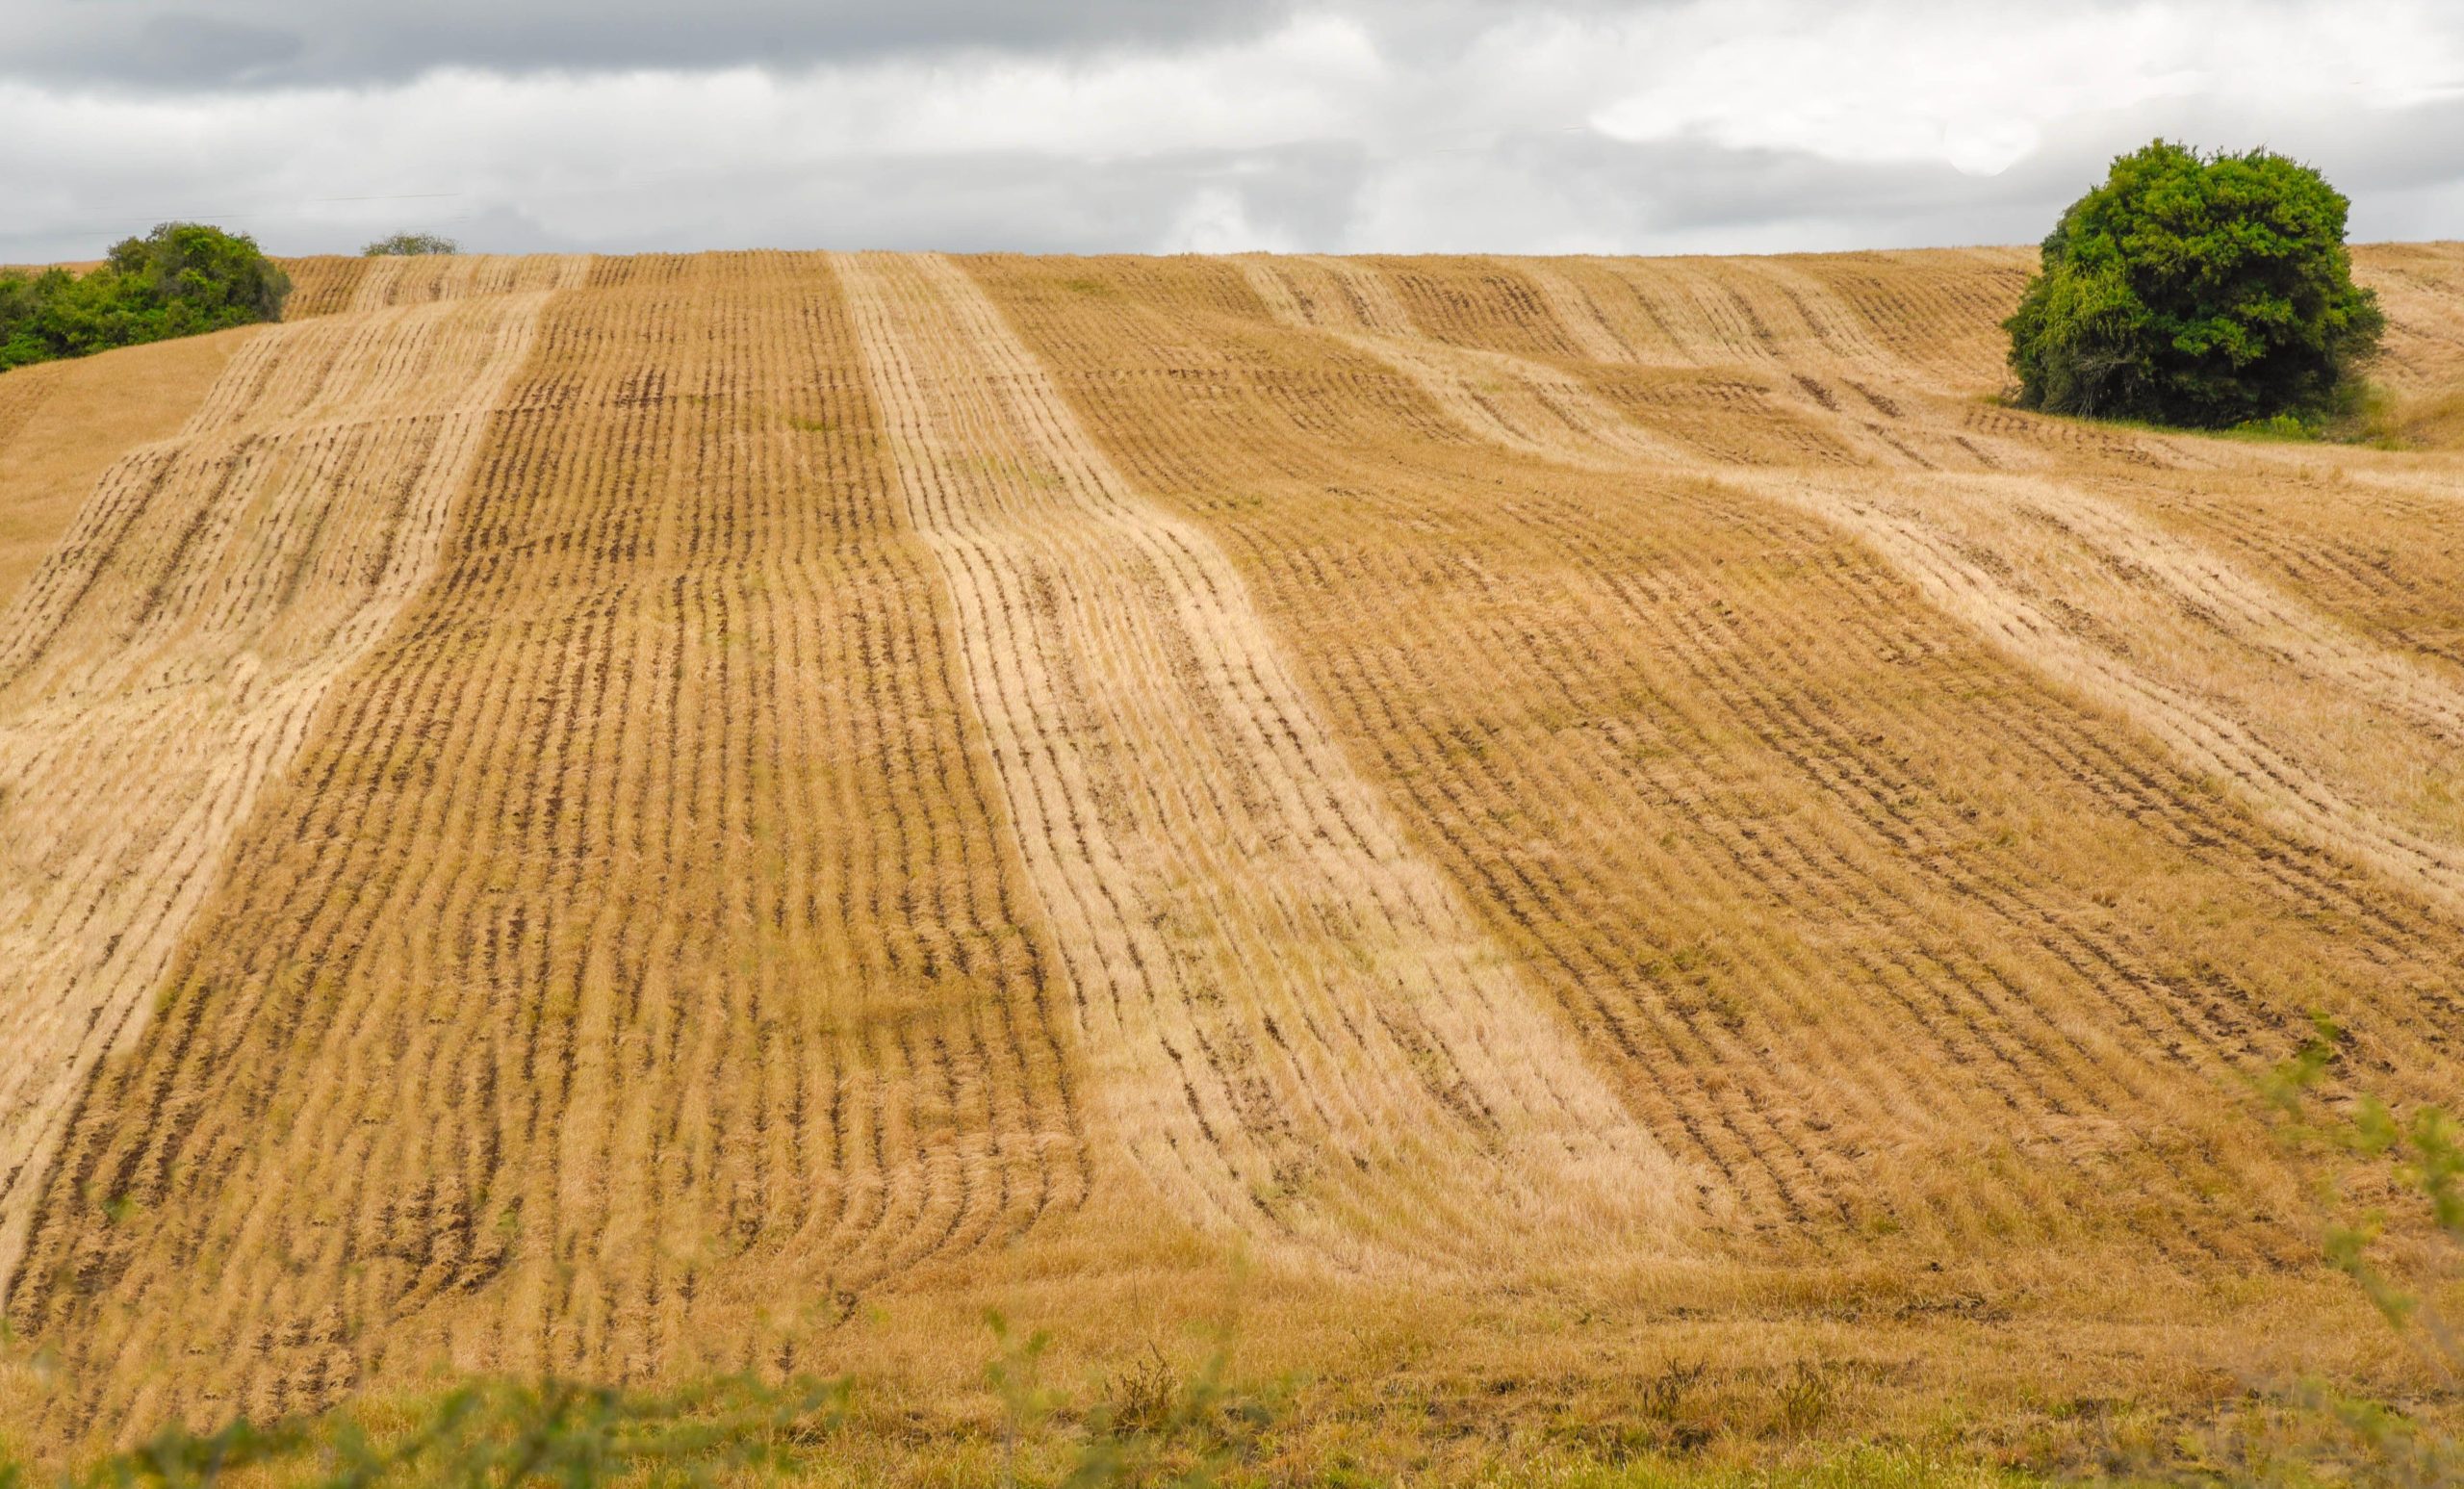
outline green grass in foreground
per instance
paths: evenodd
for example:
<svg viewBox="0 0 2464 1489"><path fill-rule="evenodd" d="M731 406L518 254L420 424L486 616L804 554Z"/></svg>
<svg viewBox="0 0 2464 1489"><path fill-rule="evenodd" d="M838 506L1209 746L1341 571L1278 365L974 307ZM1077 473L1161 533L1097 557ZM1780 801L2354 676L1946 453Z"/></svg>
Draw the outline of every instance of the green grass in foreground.
<svg viewBox="0 0 2464 1489"><path fill-rule="evenodd" d="M2450 1484L2463 1469L2441 1439L2389 1428L2386 1409L2309 1387L2245 1401L2202 1422L2160 1413L2127 1414L2059 1443L1983 1449L1947 1425L1938 1441L1856 1441L1854 1423L1805 1435L1739 1422L1669 1445L1642 1386L1633 1404L1633 1446L1520 1434L1466 1443L1407 1409L1392 1421L1361 1422L1353 1395L1296 1408L1289 1385L1253 1390L1226 1383L1219 1356L1186 1375L1158 1356L1108 1377L1082 1401L1039 1384L1040 1335L1020 1342L996 1329L997 1351L983 1373L992 1412L938 1425L834 1379L771 1383L740 1375L663 1393L482 1379L428 1396L352 1400L318 1417L201 1433L167 1428L136 1448L65 1471L0 1465L0 1489L396 1489L533 1485L888 1486L1036 1486L1457 1483L1511 1489L2009 1489L2037 1484L2265 1485Z"/></svg>
<svg viewBox="0 0 2464 1489"><path fill-rule="evenodd" d="M2272 444L2328 444L2390 450L2451 449L2464 438L2464 395L2405 398L2375 383L2355 380L2341 391L2332 409L2302 414L2285 414L2217 428L2170 425L2138 419L2029 411L2040 417L2094 426L2106 426L2160 435ZM1998 407L2019 407L2007 393L1988 397L1985 401Z"/></svg>
<svg viewBox="0 0 2464 1489"><path fill-rule="evenodd" d="M1162 1415L1142 1421L1120 1402L1102 1403L1069 1422L919 1442L849 1425L843 1388L814 1382L784 1389L728 1379L671 1396L648 1396L557 1384L531 1387L482 1381L413 1404L346 1407L319 1418L259 1429L241 1424L208 1435L167 1430L138 1448L53 1478L16 1467L0 1468L0 1485L20 1489L54 1481L77 1489L203 1489L206 1485L384 1489L388 1486L638 1485L1043 1485L1379 1484L1411 1471L1346 1462L1291 1462L1275 1451L1265 1418L1200 1388L1154 1407ZM1617 1463L1557 1449L1462 1474L1411 1473L1411 1478L1500 1485L1502 1489L1820 1489L1867 1485L1919 1489L2033 1484L2045 1480L1912 1447L1806 1444L1773 1466L1716 1466L1654 1455Z"/></svg>

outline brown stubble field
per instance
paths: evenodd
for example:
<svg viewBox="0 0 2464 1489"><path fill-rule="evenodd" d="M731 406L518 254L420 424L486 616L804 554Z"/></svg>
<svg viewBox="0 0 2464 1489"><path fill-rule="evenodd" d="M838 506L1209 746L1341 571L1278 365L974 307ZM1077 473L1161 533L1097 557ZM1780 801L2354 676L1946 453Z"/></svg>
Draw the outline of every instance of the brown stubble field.
<svg viewBox="0 0 2464 1489"><path fill-rule="evenodd" d="M1975 250L1749 260L1056 259L756 254L596 260L296 261L291 321L196 352L61 465L62 386L164 347L0 376L0 504L38 549L0 637L7 1319L46 1365L8 1378L21 1443L81 1443L431 1384L439 1368L656 1381L718 1370L853 1372L922 1433L987 1423L985 1306L1057 1332L1064 1374L1231 1322L1244 1373L1306 1373L1295 1450L1463 1466L1549 1436L1615 1438L1645 1378L1696 1358L1744 1431L1800 1366L1836 1381L1835 1432L1954 1433L1997 1452L2093 1433L2099 1413L2195 1414L2303 1368L2403 1392L2421 1383L2349 1286L2320 1269L2306 1194L2244 1089L2332 1012L2369 1086L2400 1099L2464 1096L2464 456L2166 435L2027 416L1989 401L2025 253ZM2464 378L2464 248L2361 249L2396 326L2380 378L2427 429Z"/></svg>

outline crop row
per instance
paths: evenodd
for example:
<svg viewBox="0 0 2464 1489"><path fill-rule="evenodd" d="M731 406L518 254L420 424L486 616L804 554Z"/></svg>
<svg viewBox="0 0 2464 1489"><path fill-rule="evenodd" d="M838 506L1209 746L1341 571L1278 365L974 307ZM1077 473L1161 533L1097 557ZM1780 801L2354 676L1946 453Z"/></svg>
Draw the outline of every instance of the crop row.
<svg viewBox="0 0 2464 1489"><path fill-rule="evenodd" d="M998 1243L1085 1194L1089 1164L1052 1010L1050 958L958 713L927 555L901 535L846 321L817 262L771 256L622 262L552 300L526 368L499 393L426 584L327 698L284 782L251 813L218 899L189 936L153 1033L92 1087L54 1176L12 1318L29 1335L67 1342L64 1420L291 1410L431 1361L626 1377L686 1362L788 1369L884 1279ZM424 314L414 308L338 314L316 327Z"/></svg>
<svg viewBox="0 0 2464 1489"><path fill-rule="evenodd" d="M2302 997L2272 961L2320 907L2376 916L2378 895L2348 886L2352 870L2260 825L2129 730L1997 662L1860 548L1792 516L1777 489L1704 479L1681 432L1638 417L1608 427L1553 367L1493 347L1527 344L1528 300L1502 295L1484 322L1476 281L1455 300L1450 340L1399 328L1361 264L1277 260L1187 267L1180 282L1072 294L1093 265L979 269L1131 480L1223 531L1351 740L1448 863L1541 965L1663 1143L1723 1174L1748 1219L1784 1244L1854 1225L1973 1237L2114 1222L2190 1254L2273 1253L2284 1240L2214 1212L2217 1188L2272 1189L2266 1156L2212 1115L2234 1071L2284 1049ZM2421 1073L2445 1040L2421 1009L2454 1006L2450 921L2408 908L2373 929L2361 958L2327 937L2312 942L2353 985L2338 993L2374 1010L2381 1051ZM2271 940L2194 942L2154 905L2114 904L2109 872L2169 897L2150 863L2242 903ZM1910 418L1922 379L1850 345L1832 352L1861 382L1860 421ZM1759 346L1781 314L1722 298L1683 327L1701 345ZM1275 278L1245 317L1226 309L1225 275ZM2092 1197L2120 1172L2147 1197L2117 1215Z"/></svg>
<svg viewBox="0 0 2464 1489"><path fill-rule="evenodd" d="M12 607L0 655L0 752L13 869L0 885L8 920L8 985L0 1005L9 1054L0 1075L0 1273L16 1270L57 1146L90 1071L141 1032L175 946L207 897L229 844L265 787L287 772L334 682L385 630L436 564L449 506L469 473L489 406L526 357L542 294L276 328L249 341L178 437L133 451L114 466ZM39 1243L31 1270L56 1265Z"/></svg>

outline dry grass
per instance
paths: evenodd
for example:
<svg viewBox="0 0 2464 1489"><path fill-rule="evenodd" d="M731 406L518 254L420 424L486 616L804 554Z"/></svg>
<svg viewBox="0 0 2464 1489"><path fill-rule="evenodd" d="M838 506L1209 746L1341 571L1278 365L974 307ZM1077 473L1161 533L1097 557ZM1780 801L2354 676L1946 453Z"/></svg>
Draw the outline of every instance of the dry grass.
<svg viewBox="0 0 2464 1489"><path fill-rule="evenodd" d="M322 256L279 261L294 286L284 307L284 320L296 321L345 310L350 306L363 276L370 272L373 261L365 257Z"/></svg>
<svg viewBox="0 0 2464 1489"><path fill-rule="evenodd" d="M179 430L232 358L260 329L244 327L216 334L130 348L106 362L90 359L37 364L0 375L0 606L9 603L70 524L103 472L133 449L168 438Z"/></svg>
<svg viewBox="0 0 2464 1489"><path fill-rule="evenodd" d="M430 575L448 509L467 477L487 409L526 356L552 274L526 292L262 331L247 339L175 437L129 450L101 475L76 518L15 597L0 647L0 835L13 871L4 889L7 1059L0 1071L0 1270L14 1271L73 1102L105 1052L134 1042L181 937L263 785L286 773L328 687L379 637Z"/></svg>
<svg viewBox="0 0 2464 1489"><path fill-rule="evenodd" d="M2400 404L2394 412L2395 434L2400 446L2427 449L2450 450L2464 449L2464 392L2432 392Z"/></svg>
<svg viewBox="0 0 2464 1489"><path fill-rule="evenodd" d="M405 1388L434 1367L659 1380L716 1367L858 1372L911 1431L982 1431L983 1305L1059 1329L1058 1370L1114 1371L1237 1304L1245 1372L1308 1371L1290 1462L1473 1473L1528 1452L1892 1434L2041 1459L2310 1366L2387 1391L2419 1384L2355 1300L2312 1267L2301 1185L2246 1108L2241 1083L2334 1011L2379 1090L2453 1100L2464 966L2464 471L2450 454L2195 439L2020 415L1989 400L2024 252L1980 250L1748 260L821 258L300 261L291 323L250 334L175 436L0 378L0 477L32 513L90 487L0 637L8 962L11 1323L59 1355L11 1419L45 1443ZM2362 249L2397 325L2383 376L2432 431L2463 371L2464 249ZM40 424L122 430L84 473L13 474Z"/></svg>

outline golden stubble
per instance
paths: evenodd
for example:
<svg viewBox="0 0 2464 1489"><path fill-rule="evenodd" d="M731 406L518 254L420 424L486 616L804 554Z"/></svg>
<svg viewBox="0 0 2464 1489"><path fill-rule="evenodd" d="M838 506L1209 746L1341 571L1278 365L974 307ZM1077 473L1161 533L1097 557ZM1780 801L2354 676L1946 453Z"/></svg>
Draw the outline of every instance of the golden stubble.
<svg viewBox="0 0 2464 1489"><path fill-rule="evenodd" d="M2464 742L2464 675L2362 633L2214 548L2188 540L2049 462L2031 443L2052 420L1961 432L1959 399L1891 355L1810 274L1785 265L1653 261L1618 269L1633 297L1689 358L1754 368L1792 382L1845 457L1808 472L1782 447L1742 472L1650 435L1652 420L1626 418L1550 363L1419 335L1387 272L1364 261L1245 259L1243 269L1271 314L1286 324L1326 329L1409 375L1466 428L1512 450L1597 467L1602 461L1738 484L1854 533L1998 648L2136 720L2196 770L2227 782L2272 820L2336 854L2359 858L2453 911L2464 911L2464 796L2454 764ZM2149 436L2140 457L2263 480L2270 459ZM1593 351L1622 351L1590 300L1552 266L1535 271L1559 287L1541 297ZM2436 465L2421 474L2420 498L2443 494Z"/></svg>
<svg viewBox="0 0 2464 1489"><path fill-rule="evenodd" d="M1438 875L1402 842L1383 805L1334 745L1250 606L1244 584L1210 538L1142 498L1086 435L1049 379L973 282L945 260L858 257L840 261L911 521L933 545L953 594L969 685L1047 914L1065 947L1091 1080L1139 1168L1187 1219L1348 1269L1494 1266L1509 1253L1530 1262L1656 1245L1683 1221L1693 1197Z"/></svg>
<svg viewBox="0 0 2464 1489"><path fill-rule="evenodd" d="M1566 1011L1665 1147L1718 1172L1750 1234L1787 1254L1857 1255L1860 1245L2089 1255L2107 1237L2165 1268L2299 1246L2269 1215L2297 1193L2234 1095L2243 1074L2292 1048L2310 1006L2336 1007L2416 1090L2451 1091L2444 1012L2458 1007L2453 915L2396 854L2412 829L2369 790L2374 764L2302 730L2294 686L2433 743L2453 720L2442 676L2138 513L2108 473L2164 459L2214 473L2239 449L2006 415L1956 384L1956 354L1908 355L1861 300L1958 326L2012 274L2011 254L1737 263L1451 260L970 261L1128 480L1221 536L1346 746ZM2012 616L2094 634L2098 605L2118 631L2194 610L2218 616L2273 756L2346 783L2348 818L2307 819L2163 725L2215 707L2217 662L2161 653L2125 700L2080 685L2071 649L2024 650ZM2087 584L2114 572L2136 576L2127 598ZM1591 366L1584 346L1654 358ZM2046 532L2085 556L2043 556Z"/></svg>
<svg viewBox="0 0 2464 1489"><path fill-rule="evenodd" d="M14 598L0 649L0 837L7 988L0 997L8 1052L0 1091L0 1274L15 1270L56 1146L81 1086L105 1053L135 1041L179 939L263 787L285 773L329 686L386 629L436 562L449 506L467 477L488 412L528 352L530 329L553 286L578 274L578 262L534 264L519 293L258 331L243 344L177 434L126 453L103 473L70 526Z"/></svg>
<svg viewBox="0 0 2464 1489"><path fill-rule="evenodd" d="M2457 722L2455 466L2440 457L2241 445L2039 419L1986 402L2025 253L1983 250L1764 260L1012 260L756 254L611 261L302 262L289 324L253 333L177 439L121 453L18 603L0 711L24 1048L50 1051L11 1077L30 1127L13 1324L63 1351L59 1383L25 1418L62 1435L306 1408L449 1367L650 1380L712 1368L869 1370L972 1402L988 1300L1059 1314L1086 1359L1215 1314L1228 1257L1259 1264L1249 1359L1601 1393L1685 1348L1758 1371L1818 1349L1871 1356L1875 1421L1910 1422L1968 1384L2194 1397L2219 1369L2311 1336L2356 1359L2367 1320L2282 1278L2306 1256L2298 1187L2233 1093L2330 1006L2389 1091L2454 1095L2456 827L2441 773ZM2365 276L2403 274L2391 377L2436 388L2451 252L2364 250Z"/></svg>

